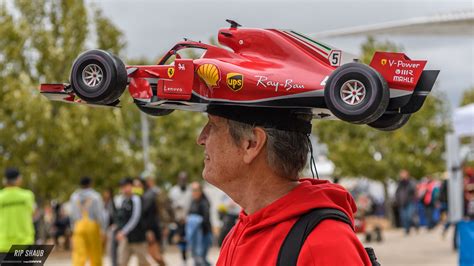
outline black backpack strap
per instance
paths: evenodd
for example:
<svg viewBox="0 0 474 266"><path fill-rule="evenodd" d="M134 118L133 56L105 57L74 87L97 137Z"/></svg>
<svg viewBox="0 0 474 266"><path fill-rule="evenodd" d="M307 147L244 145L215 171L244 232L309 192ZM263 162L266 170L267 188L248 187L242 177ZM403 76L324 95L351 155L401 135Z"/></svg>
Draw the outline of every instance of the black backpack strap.
<svg viewBox="0 0 474 266"><path fill-rule="evenodd" d="M290 230L281 247L278 255L277 266L296 266L300 251L305 241L314 228L322 221L326 219L338 220L346 223L352 227L351 221L345 213L339 210L330 208L322 208L318 209L315 209L300 217Z"/></svg>

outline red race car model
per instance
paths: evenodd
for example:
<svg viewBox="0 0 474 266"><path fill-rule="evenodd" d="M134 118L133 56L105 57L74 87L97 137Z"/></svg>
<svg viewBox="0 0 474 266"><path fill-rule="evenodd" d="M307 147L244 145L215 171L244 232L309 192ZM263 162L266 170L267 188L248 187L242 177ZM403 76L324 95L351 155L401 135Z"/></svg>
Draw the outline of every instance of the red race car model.
<svg viewBox="0 0 474 266"><path fill-rule="evenodd" d="M103 50L90 50L80 54L73 64L69 84L41 84L40 92L51 100L109 106L117 106L119 99L126 87L140 110L152 116L167 115L175 109L204 112L209 105L232 105L283 108L312 108L314 118L335 118L355 124L367 124L381 130L394 130L404 125L412 113L418 111L431 90L439 72L435 70L423 70L427 61L412 60L402 53L376 52L369 66L359 62L347 53L293 31L285 30L241 28L236 22L228 20L231 24L229 28L219 29L218 42L230 49L188 40L177 43L156 65L125 66L119 58Z"/></svg>

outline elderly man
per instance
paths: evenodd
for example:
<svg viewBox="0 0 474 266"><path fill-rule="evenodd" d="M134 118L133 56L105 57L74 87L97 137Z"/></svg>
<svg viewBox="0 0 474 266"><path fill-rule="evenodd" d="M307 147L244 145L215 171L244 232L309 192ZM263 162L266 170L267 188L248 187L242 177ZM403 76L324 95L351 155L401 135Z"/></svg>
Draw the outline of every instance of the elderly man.
<svg viewBox="0 0 474 266"><path fill-rule="evenodd" d="M340 210L353 221L353 213L357 210L354 201L348 192L340 186L324 181L299 178L299 173L306 165L309 144L308 135L311 131L311 113L307 110L290 110L263 108L210 106L207 111L209 120L196 141L205 148L203 178L225 192L243 208L237 223L224 241L217 265L277 265L280 249L291 228L300 217L314 209L329 208ZM350 226L338 220L326 219L313 229L305 241L297 258L297 265L371 265L369 257Z"/></svg>

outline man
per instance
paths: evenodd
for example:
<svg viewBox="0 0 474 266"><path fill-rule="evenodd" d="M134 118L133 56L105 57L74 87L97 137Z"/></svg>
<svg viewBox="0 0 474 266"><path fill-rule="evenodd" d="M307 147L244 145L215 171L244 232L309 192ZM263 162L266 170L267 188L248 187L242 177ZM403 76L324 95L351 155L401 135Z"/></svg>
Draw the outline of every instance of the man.
<svg viewBox="0 0 474 266"><path fill-rule="evenodd" d="M116 239L118 243L119 266L124 266L128 265L130 258L133 254L137 256L139 265L148 265L146 260L147 250L145 230L141 220L142 206L140 197L133 193L133 179L128 177L120 180L120 187L122 195L117 200L116 204L117 210L117 214L115 219L117 228Z"/></svg>
<svg viewBox="0 0 474 266"><path fill-rule="evenodd" d="M169 194L170 199L172 202L172 206L175 211L177 208L181 208L187 213L190 207L191 202L192 198L191 188L188 184L188 175L185 171L181 171L178 175L178 177L177 184L170 189Z"/></svg>
<svg viewBox="0 0 474 266"><path fill-rule="evenodd" d="M143 205L142 218L146 231L146 237L148 245L148 251L151 256L160 266L164 266L165 264L161 250L161 246L160 248L162 234L161 233L160 222L157 202L160 190L155 184L153 177L147 177L145 181L143 197Z"/></svg>
<svg viewBox="0 0 474 266"><path fill-rule="evenodd" d="M311 130L311 113L306 110L293 110L211 106L207 110L209 120L197 139L197 143L205 147L203 178L225 192L243 208L237 223L224 241L217 265L276 265L280 247L291 228L301 216L316 208L335 208L345 213L353 223L353 213L357 210L354 201L348 192L340 186L325 181L310 179L300 179L298 174L306 165L309 143L308 136ZM370 265L369 257L351 227L340 221L328 219L321 222L309 235L302 247L297 265Z"/></svg>
<svg viewBox="0 0 474 266"><path fill-rule="evenodd" d="M80 179L80 188L75 191L71 196L70 200L71 208L71 212L70 217L73 234L72 238L73 248L72 254L73 266L85 265L87 260L90 259L90 264L93 266L98 265L98 266L102 265L102 245L103 237L106 227L106 220L104 207L102 199L99 193L92 188L92 178L85 176Z"/></svg>
<svg viewBox="0 0 474 266"><path fill-rule="evenodd" d="M425 209L425 217L427 229L429 230L433 229L436 225L437 221L435 219L434 214L436 206L439 201L439 197L440 185L438 181L433 179L432 175L427 175L425 182L425 191L421 199L423 205Z"/></svg>
<svg viewBox="0 0 474 266"><path fill-rule="evenodd" d="M416 186L413 180L411 179L410 174L406 169L402 169L399 174L400 179L396 191L395 196L395 200L399 210L400 222L404 229L406 235L408 235L412 226L414 225L414 217L416 209Z"/></svg>
<svg viewBox="0 0 474 266"><path fill-rule="evenodd" d="M176 233L179 226L179 222L177 218L180 214L184 213L186 215L188 212L191 204L192 198L192 194L191 189L188 183L188 176L185 171L181 171L178 175L177 180L177 184L173 186L170 190L168 194L173 212L173 222L169 224L169 228L168 243L172 244Z"/></svg>
<svg viewBox="0 0 474 266"><path fill-rule="evenodd" d="M204 193L201 184L197 182L193 182L191 185L192 191L192 201L187 219L186 230L187 240L189 243L192 255L196 266L206 266L211 265L207 259L207 254L212 242L212 228L210 220L210 203L207 197Z"/></svg>
<svg viewBox="0 0 474 266"><path fill-rule="evenodd" d="M5 188L0 191L0 265L3 258L9 251L12 245L27 245L34 244L34 234L33 217L35 201L33 193L28 190L20 188L22 178L17 168L7 168L5 171Z"/></svg>

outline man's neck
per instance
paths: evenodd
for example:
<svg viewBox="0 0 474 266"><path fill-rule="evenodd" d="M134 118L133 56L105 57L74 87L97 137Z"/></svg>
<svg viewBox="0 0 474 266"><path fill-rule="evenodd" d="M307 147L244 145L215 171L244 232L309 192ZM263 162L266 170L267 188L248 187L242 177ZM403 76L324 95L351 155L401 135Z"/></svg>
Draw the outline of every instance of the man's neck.
<svg viewBox="0 0 474 266"><path fill-rule="evenodd" d="M272 171L261 171L256 175L239 178L238 182L229 185L229 187L224 189L231 198L244 209L245 213L250 215L265 207L285 195L298 185L299 181L294 181L287 178L277 176Z"/></svg>

